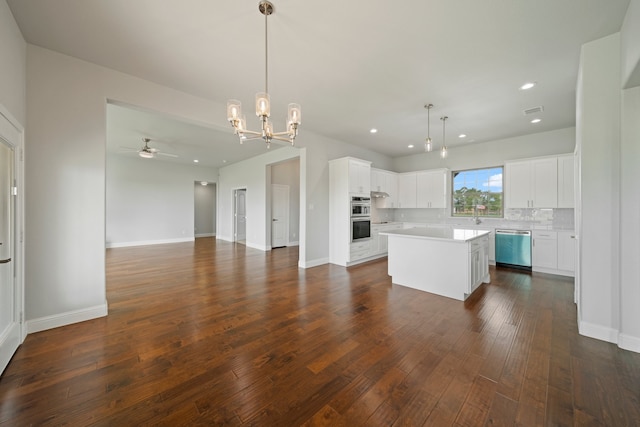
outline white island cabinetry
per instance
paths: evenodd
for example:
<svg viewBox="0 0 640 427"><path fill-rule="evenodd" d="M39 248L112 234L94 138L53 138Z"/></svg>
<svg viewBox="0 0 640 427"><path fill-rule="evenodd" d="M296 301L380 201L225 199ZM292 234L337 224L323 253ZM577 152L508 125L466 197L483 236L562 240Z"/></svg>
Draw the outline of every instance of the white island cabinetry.
<svg viewBox="0 0 640 427"><path fill-rule="evenodd" d="M411 228L388 231L379 233L388 236L388 273L392 278L392 283L463 301L482 283L489 283L489 231L449 228Z"/></svg>

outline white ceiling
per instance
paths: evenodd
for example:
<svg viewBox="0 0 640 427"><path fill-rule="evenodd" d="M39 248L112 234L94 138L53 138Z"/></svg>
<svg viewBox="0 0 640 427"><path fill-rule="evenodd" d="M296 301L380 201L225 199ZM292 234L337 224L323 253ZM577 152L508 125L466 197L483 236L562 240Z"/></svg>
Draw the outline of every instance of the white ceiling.
<svg viewBox="0 0 640 427"><path fill-rule="evenodd" d="M396 157L422 152L427 130L426 102L435 104L431 114L431 135L438 148L442 142L441 115L447 115L447 145L478 143L515 136L575 126L575 92L580 45L619 31L630 0L407 0L395 2L326 0L322 2L274 0L276 12L269 19L269 88L276 131L282 130L288 102L302 104L301 142L307 130ZM258 0L135 0L7 0L26 41L224 104L229 97L241 100L247 113L252 109L254 94L264 88L264 17L257 11ZM194 127L138 110L114 106L109 107L109 146L137 147L144 136L157 140L160 150L177 153L182 161L221 155L220 147L200 155L196 147L218 147L210 142L224 140L225 147L238 148L231 133ZM534 126L522 110L543 105L542 122ZM244 144L240 153L222 152L230 163L254 149ZM538 82L530 92L517 89L528 80ZM249 129L259 127L253 114L247 114ZM226 126L225 110L221 108L217 124ZM469 135L464 141L457 137L460 132ZM220 167L221 156L210 162ZM374 136L368 131L374 127L380 130Z"/></svg>

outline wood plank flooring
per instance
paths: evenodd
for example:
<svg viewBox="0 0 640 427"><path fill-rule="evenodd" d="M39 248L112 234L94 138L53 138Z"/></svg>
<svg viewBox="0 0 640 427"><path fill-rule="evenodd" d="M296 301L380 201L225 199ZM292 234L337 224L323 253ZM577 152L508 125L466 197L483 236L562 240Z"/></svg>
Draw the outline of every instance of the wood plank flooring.
<svg viewBox="0 0 640 427"><path fill-rule="evenodd" d="M350 268L326 265L304 270L297 268L298 248L282 248L267 253L205 237L193 242L107 250L108 317L29 335L0 379L0 426L93 425L128 426L146 425L365 426L492 426L511 425L534 426L635 426L640 425L640 355L577 334L572 278L491 268L492 284L484 285L465 303L390 284L385 259Z"/></svg>

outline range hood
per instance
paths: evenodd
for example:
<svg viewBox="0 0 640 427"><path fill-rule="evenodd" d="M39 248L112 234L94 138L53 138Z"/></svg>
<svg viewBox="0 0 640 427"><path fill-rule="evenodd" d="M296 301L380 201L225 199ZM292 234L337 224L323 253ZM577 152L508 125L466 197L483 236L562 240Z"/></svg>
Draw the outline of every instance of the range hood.
<svg viewBox="0 0 640 427"><path fill-rule="evenodd" d="M389 194L385 192L377 191L371 191L371 197L374 198L385 198L389 197Z"/></svg>

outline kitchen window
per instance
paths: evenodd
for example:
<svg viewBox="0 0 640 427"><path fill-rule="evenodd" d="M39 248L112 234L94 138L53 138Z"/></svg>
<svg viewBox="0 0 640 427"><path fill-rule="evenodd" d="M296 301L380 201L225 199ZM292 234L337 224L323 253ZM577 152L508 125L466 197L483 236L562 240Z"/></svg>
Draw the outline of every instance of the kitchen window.
<svg viewBox="0 0 640 427"><path fill-rule="evenodd" d="M503 204L503 166L489 168L455 171L452 172L452 217L458 217L501 218L504 216Z"/></svg>

